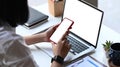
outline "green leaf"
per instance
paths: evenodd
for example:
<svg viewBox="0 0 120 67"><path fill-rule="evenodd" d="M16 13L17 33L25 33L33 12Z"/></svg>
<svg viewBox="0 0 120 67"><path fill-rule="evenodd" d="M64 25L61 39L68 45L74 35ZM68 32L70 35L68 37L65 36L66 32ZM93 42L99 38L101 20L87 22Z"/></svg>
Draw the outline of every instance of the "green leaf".
<svg viewBox="0 0 120 67"><path fill-rule="evenodd" d="M109 50L111 45L113 42L111 41L105 40L107 41L103 44L101 44L105 47L103 48L108 51Z"/></svg>

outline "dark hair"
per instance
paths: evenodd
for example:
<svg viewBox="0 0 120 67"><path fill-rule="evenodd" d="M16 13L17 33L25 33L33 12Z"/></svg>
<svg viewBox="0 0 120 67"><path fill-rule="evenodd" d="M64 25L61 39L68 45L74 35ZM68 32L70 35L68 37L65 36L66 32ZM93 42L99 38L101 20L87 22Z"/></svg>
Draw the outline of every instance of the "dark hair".
<svg viewBox="0 0 120 67"><path fill-rule="evenodd" d="M12 26L13 27L15 27L20 24L21 25L25 23L28 19L28 5L27 0L0 0L0 20L5 21L4 23L0 22L0 26L1 24L5 24L5 22L6 22Z"/></svg>

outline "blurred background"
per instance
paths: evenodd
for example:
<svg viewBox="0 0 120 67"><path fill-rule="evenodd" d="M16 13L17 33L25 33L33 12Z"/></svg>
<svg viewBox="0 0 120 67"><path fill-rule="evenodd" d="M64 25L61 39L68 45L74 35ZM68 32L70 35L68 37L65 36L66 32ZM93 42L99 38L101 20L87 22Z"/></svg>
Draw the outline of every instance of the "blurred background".
<svg viewBox="0 0 120 67"><path fill-rule="evenodd" d="M120 4L120 0L84 0L96 6L103 11L104 11L104 13L103 24L104 24L115 31L119 33L120 33L120 9L119 8ZM31 6L39 6L43 4L48 2L48 0L28 0L28 4Z"/></svg>

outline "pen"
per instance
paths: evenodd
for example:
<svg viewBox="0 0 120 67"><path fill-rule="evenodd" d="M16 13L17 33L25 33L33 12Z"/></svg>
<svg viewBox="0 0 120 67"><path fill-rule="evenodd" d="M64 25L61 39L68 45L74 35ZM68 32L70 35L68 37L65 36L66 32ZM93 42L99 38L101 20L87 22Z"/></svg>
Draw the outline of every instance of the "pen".
<svg viewBox="0 0 120 67"><path fill-rule="evenodd" d="M100 67L99 66L92 62L93 61L87 60L89 62L96 67Z"/></svg>

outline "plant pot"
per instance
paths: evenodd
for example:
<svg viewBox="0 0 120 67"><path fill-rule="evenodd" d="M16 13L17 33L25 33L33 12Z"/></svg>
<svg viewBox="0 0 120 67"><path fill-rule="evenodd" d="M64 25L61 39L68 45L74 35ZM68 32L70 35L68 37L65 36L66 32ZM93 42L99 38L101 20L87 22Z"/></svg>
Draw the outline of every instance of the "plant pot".
<svg viewBox="0 0 120 67"><path fill-rule="evenodd" d="M107 59L108 57L109 59L109 51L105 51Z"/></svg>

